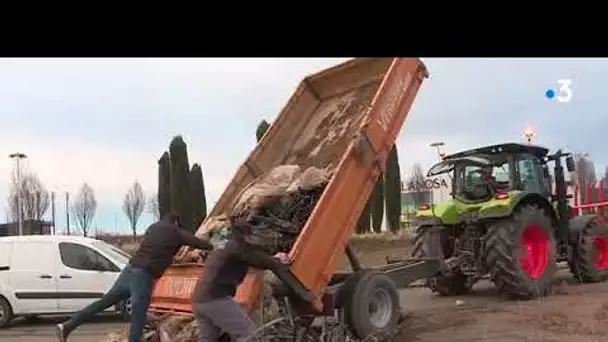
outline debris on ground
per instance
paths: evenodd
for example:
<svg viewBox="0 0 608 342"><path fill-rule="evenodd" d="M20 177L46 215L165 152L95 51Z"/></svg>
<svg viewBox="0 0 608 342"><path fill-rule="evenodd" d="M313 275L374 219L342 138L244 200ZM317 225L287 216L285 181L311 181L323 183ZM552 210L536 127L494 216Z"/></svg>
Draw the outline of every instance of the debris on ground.
<svg viewBox="0 0 608 342"><path fill-rule="evenodd" d="M128 341L127 337L123 334L113 333L111 333L107 335L105 339L100 342L119 342Z"/></svg>

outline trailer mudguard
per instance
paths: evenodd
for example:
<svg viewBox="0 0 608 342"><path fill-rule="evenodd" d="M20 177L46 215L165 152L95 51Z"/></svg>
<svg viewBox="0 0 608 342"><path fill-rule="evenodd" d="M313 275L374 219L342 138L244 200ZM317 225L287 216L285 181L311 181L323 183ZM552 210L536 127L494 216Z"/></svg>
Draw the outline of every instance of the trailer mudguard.
<svg viewBox="0 0 608 342"><path fill-rule="evenodd" d="M522 205L529 204L534 204L544 209L551 216L552 220L557 220L556 214L550 202L540 194L531 192L517 192L513 197L509 199L507 204L503 206L494 206L482 211L478 214L477 219L482 220L489 220L502 218L511 216L516 209Z"/></svg>

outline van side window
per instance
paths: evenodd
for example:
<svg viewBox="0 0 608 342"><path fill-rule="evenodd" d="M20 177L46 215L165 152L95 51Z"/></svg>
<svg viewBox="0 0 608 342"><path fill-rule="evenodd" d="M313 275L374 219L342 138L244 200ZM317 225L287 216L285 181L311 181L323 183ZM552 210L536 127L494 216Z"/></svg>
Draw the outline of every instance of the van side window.
<svg viewBox="0 0 608 342"><path fill-rule="evenodd" d="M61 242L59 246L62 263L66 266L74 269L94 271L119 272L119 268L98 252L86 246L74 243L67 243Z"/></svg>

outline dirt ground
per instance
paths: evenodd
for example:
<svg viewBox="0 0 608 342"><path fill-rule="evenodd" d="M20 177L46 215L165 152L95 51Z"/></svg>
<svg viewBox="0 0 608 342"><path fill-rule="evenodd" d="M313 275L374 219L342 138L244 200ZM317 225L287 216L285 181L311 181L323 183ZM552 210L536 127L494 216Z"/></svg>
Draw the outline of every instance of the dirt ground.
<svg viewBox="0 0 608 342"><path fill-rule="evenodd" d="M470 295L455 297L441 297L416 284L411 288L401 291L401 303L405 316L394 342L473 342L477 341L510 342L528 341L541 342L583 342L608 341L608 284L577 284L572 277L565 265L560 265L560 271L556 279L553 294L545 298L529 301L511 301L501 298L488 281L481 281ZM387 255L392 258L407 257L411 250L411 240L402 236L393 238L377 237L355 238L352 242L353 248L365 266L384 264ZM349 267L344 262L342 268Z"/></svg>
<svg viewBox="0 0 608 342"><path fill-rule="evenodd" d="M501 298L489 282L483 281L476 285L473 293L467 296L453 297L443 297L433 294L425 288L414 288L403 291L401 302L405 317L395 342L467 342L482 341L505 342L533 341L554 342L591 342L608 340L608 284L577 284L569 272L566 265L560 265L560 270L551 296L531 301L512 301ZM366 265L383 263L385 253L395 257L408 255L411 249L411 242L402 239L393 242L382 251L378 251L378 247L387 242L377 243L374 247L364 241L360 246L355 246Z"/></svg>

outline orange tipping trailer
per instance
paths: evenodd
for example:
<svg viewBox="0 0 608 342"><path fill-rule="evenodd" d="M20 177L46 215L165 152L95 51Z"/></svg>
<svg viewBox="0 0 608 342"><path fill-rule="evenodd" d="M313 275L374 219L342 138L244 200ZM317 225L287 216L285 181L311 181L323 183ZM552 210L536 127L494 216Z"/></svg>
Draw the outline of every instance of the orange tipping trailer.
<svg viewBox="0 0 608 342"><path fill-rule="evenodd" d="M309 76L303 79L279 115L237 171L197 234L208 233L210 219L229 212L243 189L253 180L277 166L285 164L297 164L304 168L311 166L332 169L333 176L299 236L290 253L294 261L289 270L272 271L315 312L333 312L326 297L328 285L335 283L336 267L345 251L355 271L361 270L347 244L377 178L383 171L388 152L392 148L423 81L429 75L424 65L418 58L356 58ZM152 300L151 311L190 315L190 295L204 264L172 265L158 282ZM415 273L433 273L439 268L436 264L419 262L414 265L389 265L372 271L381 276L391 275L392 283L403 284L424 276ZM263 274L260 270L252 270L238 290L236 299L250 311L257 299ZM359 282L363 278L368 280L369 276L358 276ZM359 336L366 329L358 328Z"/></svg>

